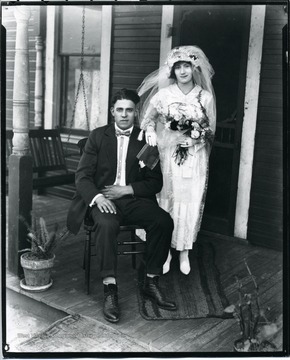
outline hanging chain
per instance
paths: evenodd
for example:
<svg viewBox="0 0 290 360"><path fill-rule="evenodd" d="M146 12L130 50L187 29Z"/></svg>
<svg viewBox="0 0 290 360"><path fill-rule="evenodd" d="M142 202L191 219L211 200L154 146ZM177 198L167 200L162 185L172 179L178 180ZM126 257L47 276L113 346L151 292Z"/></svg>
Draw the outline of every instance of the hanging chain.
<svg viewBox="0 0 290 360"><path fill-rule="evenodd" d="M75 116L76 109L79 97L80 89L82 85L84 102L86 121L86 123L88 131L90 130L89 121L88 110L86 93L85 89L85 85L83 72L84 68L84 55L85 33L85 6L83 6L82 17L82 27L81 46L81 50L80 71L80 76L77 88L72 115L71 121L70 124L67 142L68 144L70 139L73 124Z"/></svg>

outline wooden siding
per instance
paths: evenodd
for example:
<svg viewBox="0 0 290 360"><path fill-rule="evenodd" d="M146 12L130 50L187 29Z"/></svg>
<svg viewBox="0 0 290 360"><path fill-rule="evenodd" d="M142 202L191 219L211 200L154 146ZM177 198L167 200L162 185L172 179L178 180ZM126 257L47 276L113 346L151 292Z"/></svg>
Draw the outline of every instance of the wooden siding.
<svg viewBox="0 0 290 360"><path fill-rule="evenodd" d="M12 129L13 115L13 96L14 74L15 45L16 37L16 21L14 15L14 6L2 7L2 23L5 28L7 33L6 42L6 129ZM34 98L35 76L36 61L35 38L39 24L39 7L32 7L31 12L28 29L29 47L29 61L30 99L29 114L30 128L34 128Z"/></svg>
<svg viewBox="0 0 290 360"><path fill-rule="evenodd" d="M124 87L135 89L140 85L145 76L159 67L160 44L161 24L161 17L162 7L158 5L154 5L154 12L151 6L146 6L139 5L137 6L114 6L113 11L112 46L111 61L111 73L110 96L120 89Z"/></svg>
<svg viewBox="0 0 290 360"><path fill-rule="evenodd" d="M267 5L266 13L261 74L257 124L251 194L248 229L248 240L252 243L278 249L282 248L283 234L283 176L282 165L283 156L282 152L283 148L282 132L283 126L283 110L282 57L282 29L287 21L287 16L282 5Z"/></svg>

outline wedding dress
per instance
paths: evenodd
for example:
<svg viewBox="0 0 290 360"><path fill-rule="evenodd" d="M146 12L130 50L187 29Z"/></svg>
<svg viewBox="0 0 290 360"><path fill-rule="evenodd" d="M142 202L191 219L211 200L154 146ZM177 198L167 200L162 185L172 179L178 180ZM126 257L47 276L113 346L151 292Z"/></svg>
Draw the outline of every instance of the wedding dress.
<svg viewBox="0 0 290 360"><path fill-rule="evenodd" d="M213 99L211 94L197 85L186 95L181 91L176 83L158 91L152 98L150 102L150 107L154 116L147 113L141 125L144 130L149 125L158 123L157 130L157 144L159 149L161 166L163 174L163 187L161 191L158 195L159 204L165 211L169 212L174 221L174 229L172 237L171 247L179 251L188 250L192 249L193 244L196 240L198 232L200 228L204 207L208 178L208 164L210 149L211 147L209 143L200 143L188 148L188 152L187 157L181 165L176 160L176 148L178 140L182 136L182 132L170 130L168 119L170 112L171 104L181 104L187 107L191 117L195 118L202 117L202 110L205 110L211 130L215 132L215 119L213 113Z"/></svg>

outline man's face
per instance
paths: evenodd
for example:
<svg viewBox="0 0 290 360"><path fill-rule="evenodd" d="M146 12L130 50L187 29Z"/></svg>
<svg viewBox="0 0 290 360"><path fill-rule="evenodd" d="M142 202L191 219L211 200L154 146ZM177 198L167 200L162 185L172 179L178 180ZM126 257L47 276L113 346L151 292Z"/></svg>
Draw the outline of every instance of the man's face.
<svg viewBox="0 0 290 360"><path fill-rule="evenodd" d="M120 129L125 130L133 126L136 113L136 107L133 101L125 99L121 99L123 100L117 100L117 101L111 109L111 112L115 120L116 124Z"/></svg>

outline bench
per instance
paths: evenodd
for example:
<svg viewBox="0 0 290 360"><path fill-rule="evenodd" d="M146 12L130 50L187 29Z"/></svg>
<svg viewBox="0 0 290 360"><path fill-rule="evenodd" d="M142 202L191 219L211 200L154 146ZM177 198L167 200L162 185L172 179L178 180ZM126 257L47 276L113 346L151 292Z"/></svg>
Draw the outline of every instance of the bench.
<svg viewBox="0 0 290 360"><path fill-rule="evenodd" d="M75 179L75 174L67 169L65 156L62 145L60 133L58 129L37 129L35 130L29 130L29 136L30 148L33 165L33 173L37 173L38 176L33 178L33 189L42 189L49 187L57 186L74 183ZM8 159L12 152L12 146L13 130L6 130L6 160L7 166L6 170L8 174Z"/></svg>

